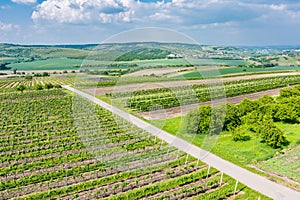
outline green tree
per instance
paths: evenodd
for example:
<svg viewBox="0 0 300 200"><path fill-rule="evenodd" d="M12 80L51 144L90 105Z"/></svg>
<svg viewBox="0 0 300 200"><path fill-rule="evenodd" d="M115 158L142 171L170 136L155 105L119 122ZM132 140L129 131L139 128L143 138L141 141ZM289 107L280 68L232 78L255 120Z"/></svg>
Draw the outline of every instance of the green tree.
<svg viewBox="0 0 300 200"><path fill-rule="evenodd" d="M50 89L54 87L54 85L50 83L47 83L44 85L45 89Z"/></svg>
<svg viewBox="0 0 300 200"><path fill-rule="evenodd" d="M298 115L296 111L293 107L288 105L289 104L277 104L274 108L274 113L273 117L274 121L281 121L285 122L296 123L298 120Z"/></svg>
<svg viewBox="0 0 300 200"><path fill-rule="evenodd" d="M199 132L199 114L198 110L193 110L189 112L187 116L187 124L186 128L188 133L195 134Z"/></svg>
<svg viewBox="0 0 300 200"><path fill-rule="evenodd" d="M24 85L20 85L17 87L17 91L19 91L23 92L26 88Z"/></svg>
<svg viewBox="0 0 300 200"><path fill-rule="evenodd" d="M239 112L237 106L234 105L230 103L227 103L226 106L226 115L224 125L224 130L229 130L227 131L233 130L240 125L241 125L241 121Z"/></svg>
<svg viewBox="0 0 300 200"><path fill-rule="evenodd" d="M219 134L223 129L225 121L226 111L226 105L218 105L220 106L212 107L210 113L211 113L210 116L209 132L209 134Z"/></svg>
<svg viewBox="0 0 300 200"><path fill-rule="evenodd" d="M199 120L198 129L197 133L203 134L207 134L209 130L210 123L211 117L211 107L207 105L203 106L200 106L198 110Z"/></svg>
<svg viewBox="0 0 300 200"><path fill-rule="evenodd" d="M38 83L35 87L36 90L43 90L43 86L39 84Z"/></svg>
<svg viewBox="0 0 300 200"><path fill-rule="evenodd" d="M285 137L283 132L278 128L275 126L273 122L270 121L266 122L265 120L265 122L261 124L260 131L260 136L264 142L273 148L278 148L285 144L287 141Z"/></svg>
<svg viewBox="0 0 300 200"><path fill-rule="evenodd" d="M42 76L46 77L44 76L49 76L51 75L47 72L43 72L42 75Z"/></svg>
<svg viewBox="0 0 300 200"><path fill-rule="evenodd" d="M258 105L259 104L255 101L252 101L246 98L244 99L239 103L241 104L238 104L238 111L242 117L243 116L246 115L248 113L252 112L252 111L257 109Z"/></svg>
<svg viewBox="0 0 300 200"><path fill-rule="evenodd" d="M251 139L251 137L247 135L248 129L248 127L244 125L242 126L240 126L236 128L236 129L231 132L232 133L232 137L234 141L246 141Z"/></svg>

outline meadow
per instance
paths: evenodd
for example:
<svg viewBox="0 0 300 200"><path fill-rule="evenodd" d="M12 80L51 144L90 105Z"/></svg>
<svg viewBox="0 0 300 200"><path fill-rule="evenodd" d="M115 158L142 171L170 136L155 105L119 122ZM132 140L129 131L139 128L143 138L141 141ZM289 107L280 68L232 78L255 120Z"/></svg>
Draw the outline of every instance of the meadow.
<svg viewBox="0 0 300 200"><path fill-rule="evenodd" d="M268 145L260 138L247 128L242 130L243 134L251 137L251 139L236 141L233 138L233 132L224 130L220 134L211 136L204 134L192 134L187 131L188 123L187 125L188 116L184 116L162 120L156 120L148 121L153 124L172 134L187 140L192 143L204 149L206 149L219 156L231 162L255 172L291 186L300 190L299 184L294 184L294 182L299 182L300 178L300 174L298 173L299 167L299 156L298 158L300 139L300 123L293 123L275 122L276 127L283 131L285 138L289 142L280 148L273 148ZM293 181L288 181L283 177L287 177Z"/></svg>

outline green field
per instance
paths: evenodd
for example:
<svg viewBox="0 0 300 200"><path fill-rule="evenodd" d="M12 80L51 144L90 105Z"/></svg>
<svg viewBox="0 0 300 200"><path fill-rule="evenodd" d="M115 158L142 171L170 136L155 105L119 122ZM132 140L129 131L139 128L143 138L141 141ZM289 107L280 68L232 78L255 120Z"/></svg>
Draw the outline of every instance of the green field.
<svg viewBox="0 0 300 200"><path fill-rule="evenodd" d="M222 132L218 138L211 138L212 140L217 139L216 143L210 151L223 158L240 166L246 167L249 163L255 163L259 161L265 160L273 156L276 151L278 151L260 142L260 140L255 138L248 141L242 142L237 142L233 141L230 132ZM200 147L205 149L210 150L210 146L205 145L202 141L207 140L208 136L199 134L195 135L186 134L186 123L185 125L186 117L177 117L173 118L164 120L154 120L150 122L155 125L174 135L184 138L190 141L194 144ZM298 135L300 138L300 133Z"/></svg>
<svg viewBox="0 0 300 200"><path fill-rule="evenodd" d="M29 62L13 63L6 66L12 68L10 69L17 68L17 70L77 70L81 68L76 68L73 66L80 66L82 63L87 64L95 65L96 64L103 64L103 62L102 61L98 61L82 60L78 59L60 58L51 58L51 59L32 61L34 62Z"/></svg>
<svg viewBox="0 0 300 200"><path fill-rule="evenodd" d="M16 68L19 70L69 70L80 69L73 66L80 66L81 64L86 65L98 65L109 64L113 63L109 61L97 61L93 60L75 59L62 57L60 58L50 58L42 60L38 60L30 62L13 63L6 66L12 68ZM211 66L216 65L232 65L247 64L246 62L241 60L211 59L156 59L152 60L136 60L128 62L123 61L117 62L113 62L122 65L123 64L125 65L120 68L129 68L124 66L128 64L136 64L140 67L144 67L159 66L185 65L203 65L207 66L207 65ZM119 68L121 67L116 67Z"/></svg>
<svg viewBox="0 0 300 200"><path fill-rule="evenodd" d="M299 182L300 180L300 170L299 172L300 166L299 162L300 158L299 156L300 154L300 135L299 137L300 129L300 125L298 124L291 124L277 123L277 126L281 128L286 134L286 135L290 140L291 141L290 146L286 151L288 151L284 154L279 154L273 158L270 159L266 161L259 163L257 166L265 170L273 172L282 175L286 176L294 180Z"/></svg>
<svg viewBox="0 0 300 200"><path fill-rule="evenodd" d="M213 70L199 71L189 72L185 74L178 76L173 77L176 78L183 78L190 79L201 78L206 77L204 78L210 77L214 77L222 75L226 75L238 73L244 73L263 72L283 71L288 70L300 70L300 67L286 66L277 66L279 67L265 68L245 68L239 67L221 68Z"/></svg>

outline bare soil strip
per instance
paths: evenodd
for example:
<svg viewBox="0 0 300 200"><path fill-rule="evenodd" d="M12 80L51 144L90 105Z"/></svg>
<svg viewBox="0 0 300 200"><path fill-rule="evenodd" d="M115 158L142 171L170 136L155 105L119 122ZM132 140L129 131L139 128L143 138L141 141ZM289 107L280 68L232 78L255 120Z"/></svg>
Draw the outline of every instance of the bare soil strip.
<svg viewBox="0 0 300 200"><path fill-rule="evenodd" d="M215 106L224 103L229 102L227 103L237 104L245 98L247 98L251 100L254 100L259 98L265 95L273 96L277 96L282 88L278 88L276 89L268 90L249 94L241 95L233 97L226 98L215 100L198 103L195 104L185 105L177 107L158 110L147 112L143 112L136 114L148 120L160 120L172 118L186 115L188 112L197 108L201 105L213 105ZM286 88L288 87L283 87Z"/></svg>

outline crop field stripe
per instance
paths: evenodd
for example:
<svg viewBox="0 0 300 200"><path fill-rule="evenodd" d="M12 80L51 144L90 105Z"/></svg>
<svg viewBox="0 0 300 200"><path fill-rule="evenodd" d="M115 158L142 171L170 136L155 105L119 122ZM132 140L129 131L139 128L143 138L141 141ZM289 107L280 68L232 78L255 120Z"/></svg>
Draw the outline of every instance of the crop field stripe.
<svg viewBox="0 0 300 200"><path fill-rule="evenodd" d="M213 154L199 148L158 128L136 117L102 101L94 97L83 92L73 88L69 86L62 86L65 88L95 103L114 114L119 116L127 121L148 132L156 136L162 140L165 141L175 147L212 166L230 176L238 180L242 183L255 190L260 192L265 195L275 199L282 198L280 199L294 200L292 199L298 200L300 196L300 193L286 187L273 182L259 175L253 173L247 170L233 164Z"/></svg>

